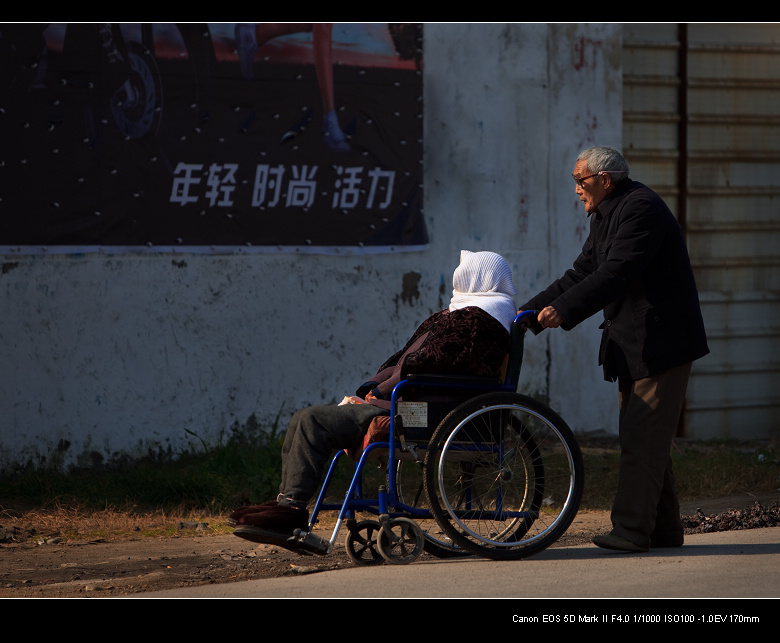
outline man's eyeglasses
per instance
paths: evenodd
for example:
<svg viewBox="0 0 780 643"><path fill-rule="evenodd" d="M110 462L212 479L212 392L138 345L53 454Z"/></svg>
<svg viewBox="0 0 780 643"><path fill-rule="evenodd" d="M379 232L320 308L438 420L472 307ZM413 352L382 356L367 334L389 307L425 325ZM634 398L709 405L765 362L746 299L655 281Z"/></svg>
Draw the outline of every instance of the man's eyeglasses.
<svg viewBox="0 0 780 643"><path fill-rule="evenodd" d="M598 176L605 174L622 174L622 171L602 171L583 177L578 177L571 175L575 182L578 187L583 188L584 186L584 181L588 179L593 177Z"/></svg>

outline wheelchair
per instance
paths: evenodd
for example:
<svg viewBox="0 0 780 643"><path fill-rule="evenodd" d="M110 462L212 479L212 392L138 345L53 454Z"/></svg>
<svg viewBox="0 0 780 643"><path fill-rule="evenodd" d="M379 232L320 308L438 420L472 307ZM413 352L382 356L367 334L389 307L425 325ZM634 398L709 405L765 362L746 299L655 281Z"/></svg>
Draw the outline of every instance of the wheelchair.
<svg viewBox="0 0 780 643"><path fill-rule="evenodd" d="M346 526L345 550L356 565L409 564L426 552L440 558L472 555L495 560L514 560L534 555L554 543L569 527L578 510L582 495L584 474L581 451L570 428L553 410L536 400L516 392L523 355L525 329L521 321L536 311L523 311L516 318L511 329L511 346L504 381L458 376L414 375L399 383L392 393L388 437L366 444L356 461L355 470L342 503L325 501L338 464L347 452L340 451L334 456L310 516L308 531L297 530L290 548L303 553L330 554L342 527ZM379 456L387 465L386 478L374 493L366 493L364 478L367 464ZM320 512L337 509L338 518L330 540L312 533Z"/></svg>

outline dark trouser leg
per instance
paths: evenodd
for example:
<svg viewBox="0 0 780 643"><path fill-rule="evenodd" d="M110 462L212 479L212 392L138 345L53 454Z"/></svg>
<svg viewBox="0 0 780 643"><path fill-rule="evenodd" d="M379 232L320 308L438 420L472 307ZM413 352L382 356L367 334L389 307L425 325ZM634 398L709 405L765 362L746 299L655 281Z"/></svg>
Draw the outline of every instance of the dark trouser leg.
<svg viewBox="0 0 780 643"><path fill-rule="evenodd" d="M317 490L328 462L334 450L354 447L360 444L372 419L387 412L377 407L366 404L348 406L322 405L305 408L294 415L290 421L282 450L282 478L280 488L280 503L305 506Z"/></svg>
<svg viewBox="0 0 780 643"><path fill-rule="evenodd" d="M620 385L620 435L621 453L618 488L612 511L613 534L623 537L642 547L650 547L651 538L665 541L682 540L682 528L670 457L671 445L683 406L691 365L685 364L650 377Z"/></svg>
<svg viewBox="0 0 780 643"><path fill-rule="evenodd" d="M657 508L656 519L654 528L650 535L650 541L651 547L682 545L684 537L684 530L681 519L679 502L675 492L671 460L665 472L665 478L661 496Z"/></svg>

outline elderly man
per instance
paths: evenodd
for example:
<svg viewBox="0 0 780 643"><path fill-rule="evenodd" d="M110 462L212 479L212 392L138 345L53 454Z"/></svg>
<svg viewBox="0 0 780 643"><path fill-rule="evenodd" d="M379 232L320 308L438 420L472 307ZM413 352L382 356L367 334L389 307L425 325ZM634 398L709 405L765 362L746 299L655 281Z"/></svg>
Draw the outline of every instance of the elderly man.
<svg viewBox="0 0 780 643"><path fill-rule="evenodd" d="M448 309L436 312L421 324L403 348L386 360L371 379L357 388L358 404L318 405L306 408L293 415L288 427L282 451L282 477L278 499L257 505L240 508L231 514L230 521L236 524L235 535L257 542L285 545L296 529L306 530L309 518L307 506L318 487L328 459L334 449L354 449L361 444L372 420L382 415L389 415L391 398L394 387L409 374L416 373L472 375L498 378L510 343L509 330L517 310L512 298L517 292L513 282L510 267L500 255L489 251L473 252L463 250L460 262L453 275L453 295Z"/></svg>
<svg viewBox="0 0 780 643"><path fill-rule="evenodd" d="M561 327L567 331L600 310L604 312L603 332L599 356L606 380L618 382L621 456L618 488L611 514L613 528L610 534L594 537L595 545L619 551L642 552L652 547L683 546L683 534L670 457L671 444L679 421L692 362L709 353L696 286L685 242L676 219L660 197L646 186L629 178L629 167L620 152L599 146L581 152L574 167L575 189L590 219L590 232L576 261L563 276L519 308L541 311L531 330Z"/></svg>

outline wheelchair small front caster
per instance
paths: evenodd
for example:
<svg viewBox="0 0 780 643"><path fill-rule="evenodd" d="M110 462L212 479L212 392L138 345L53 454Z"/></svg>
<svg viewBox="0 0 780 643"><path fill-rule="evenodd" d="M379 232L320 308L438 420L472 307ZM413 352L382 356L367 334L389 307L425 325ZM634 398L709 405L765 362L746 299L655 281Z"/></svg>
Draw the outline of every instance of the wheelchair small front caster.
<svg viewBox="0 0 780 643"><path fill-rule="evenodd" d="M389 564L407 564L416 560L423 553L425 541L425 534L416 522L408 518L400 517L391 519L382 520L382 525L378 540L378 548L381 555Z"/></svg>
<svg viewBox="0 0 780 643"><path fill-rule="evenodd" d="M384 559L377 548L377 538L382 528L379 522L372 520L365 520L358 522L348 521L348 533L345 542L345 548L349 557L356 565L367 566L382 564Z"/></svg>

